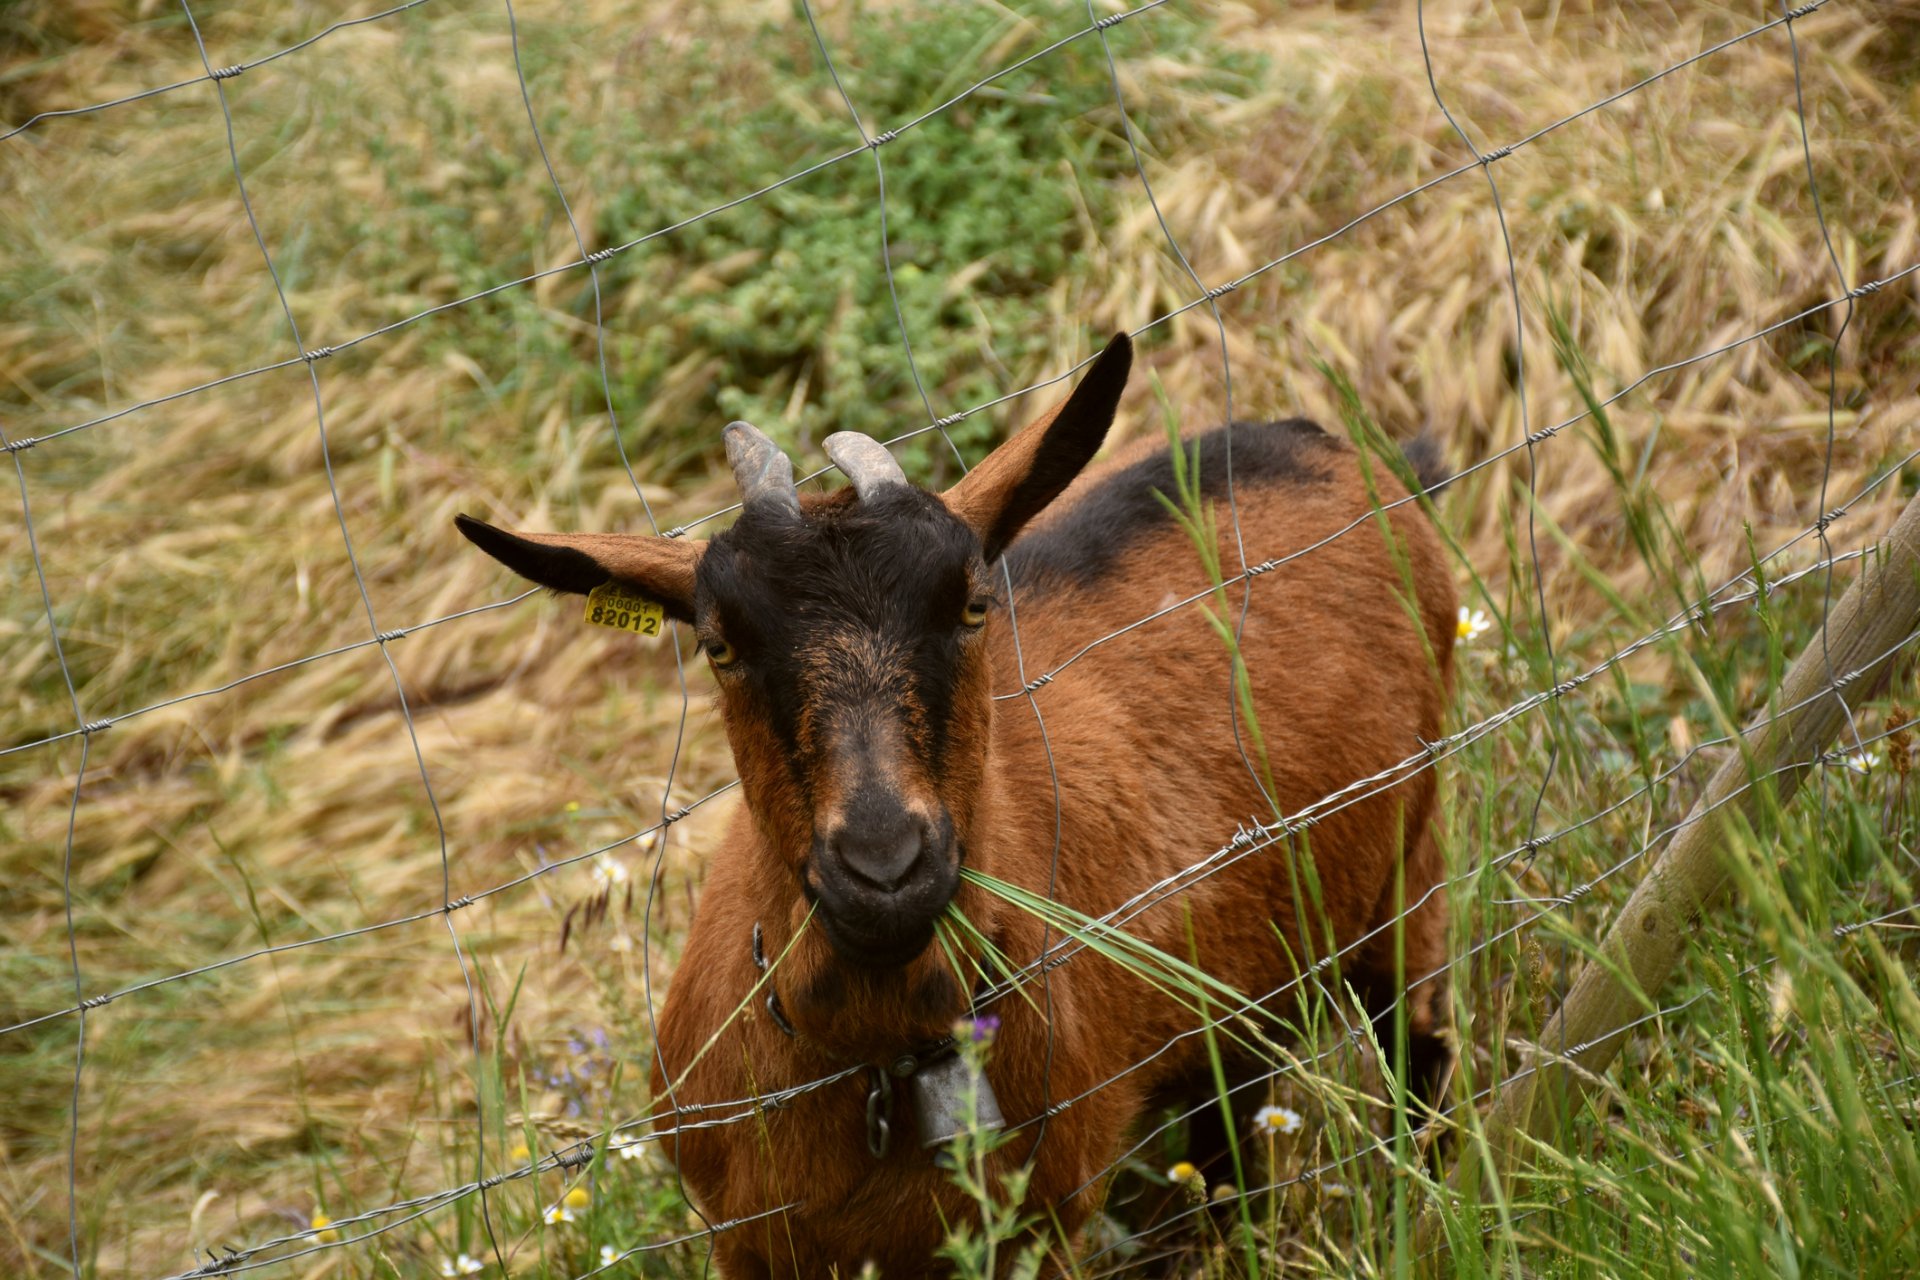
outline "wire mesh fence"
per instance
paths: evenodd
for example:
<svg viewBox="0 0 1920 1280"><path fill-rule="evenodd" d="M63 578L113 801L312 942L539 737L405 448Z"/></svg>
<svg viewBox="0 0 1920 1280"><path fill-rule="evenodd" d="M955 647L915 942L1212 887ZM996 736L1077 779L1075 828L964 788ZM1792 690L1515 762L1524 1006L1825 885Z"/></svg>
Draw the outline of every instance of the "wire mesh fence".
<svg viewBox="0 0 1920 1280"><path fill-rule="evenodd" d="M859 16L819 14L804 0L787 21L817 56L820 97L845 114L848 146L818 158L798 158L787 173L659 223L607 235L605 199L590 166L550 145L542 85L530 72L525 44L538 39L507 0L501 67L571 252L515 276L485 263L450 289L444 279L388 309L400 313L378 324L330 330L340 313L316 296L326 287L287 211L268 211L257 180L275 161L244 129L232 97L256 71L297 85L307 62L382 23L412 23L412 31L431 43L442 21L442 0L413 2L328 23L284 47L230 61L215 48L200 20L212 8L183 2L178 37L195 52L200 75L73 106L36 110L0 136L0 147L57 154L68 131L164 96L172 103L203 92L223 133L221 177L243 214L255 270L268 284L279 355L245 367L207 369L163 376L164 389L122 395L112 380L103 381L93 409L70 411L80 398L29 396L0 410L0 441L14 464L23 571L12 580L11 617L32 619L36 639L14 666L29 673L31 709L0 746L0 755L53 779L63 800L64 831L35 847L58 864L36 870L57 886L67 996L52 998L53 989L36 968L27 996L0 1011L0 1044L43 1055L56 1036L71 1042L69 1089L64 1121L64 1195L42 1197L24 1215L31 1225L15 1232L28 1263L52 1274L216 1275L337 1264L351 1273L406 1270L394 1257L437 1266L441 1273L596 1274L635 1266L646 1255L690 1251L698 1259L715 1238L755 1226L765 1232L806 1196L772 1196L764 1209L713 1221L688 1217L676 1174L647 1163L664 1197L644 1219L644 1235L610 1223L598 1250L540 1244L543 1228L563 1230L592 1198L593 1181L621 1159L671 1140L680 1132L763 1123L770 1111L868 1072L870 1063L851 1062L806 1080L778 1081L733 1098L680 1098L669 1074L665 1096L649 1098L638 1114L574 1077L537 1080L552 1095L571 1097L572 1114L542 1130L529 1097L527 1064L535 1057L508 1030L519 981L497 965L510 950L467 912L476 905L539 894L561 916L560 951L613 907L639 916L636 931L618 936L637 952L619 981L639 997L625 1027L632 1047L652 1059L658 1040L656 979L669 979L690 908L670 900L700 878L683 861L676 876L667 873L670 837L711 812L740 785L713 764L710 741L688 762L703 689L684 659L691 653L678 629L638 678L661 703L644 738L657 757L643 766L650 780L644 806L616 805L598 833L559 823L566 847L546 848L552 826L524 844L534 861L511 874L462 872L462 842L475 834L443 814L448 773L472 787L457 741L422 726L422 705L440 710L442 686L409 676L400 643L422 633L456 636L491 614L516 617L548 607L534 591L477 604L449 596L419 622L385 605L394 575L407 571L384 538L369 539L363 503L335 465L357 449L329 433L329 409L353 400L348 418L367 413L350 383L360 370L324 377L343 357L383 346L405 347L424 324L505 296L584 277L584 291L572 300L539 302L544 322L586 343L584 387L578 385L565 415L611 448L621 502L630 493L651 532L681 539L738 509L721 497L669 528L656 506L669 496L647 481L647 459L629 450L643 445L651 458L645 407L633 403L619 374L622 360L652 355L616 340L622 328L609 320L611 297L630 315L637 277L609 274L639 252L742 208L769 203L827 171L871 157L876 236L847 252L878 262L884 293L850 303L890 315L915 426L895 431L886 443L910 450L937 440L939 448L925 465L939 474L963 474L980 450L953 433L963 424L1061 385L1085 368L1076 337L1062 344L1073 357L1047 365L1037 379L1003 378L994 395L948 402L949 383L922 370L915 338L927 339L909 301L913 280L928 270L924 254L904 248L898 218L889 220L888 181L933 124L974 128L985 103L1027 114L1056 110L1056 99L1015 88L1021 75L1075 51L1097 49L1088 86L1100 98L1100 141L1119 155L1120 175L1136 184L1152 249L1178 284L1179 299L1125 326L1136 340L1151 341L1203 314L1206 358L1192 362L1212 384L1198 397L1218 418L1247 416L1247 346L1234 340L1236 326L1251 329L1265 322L1253 307L1234 314L1233 302L1323 248L1392 213L1417 223L1423 196L1479 170L1494 219L1498 272L1476 281L1501 338L1511 431L1463 454L1448 482L1453 492L1501 501L1512 557L1504 602L1487 588L1457 544L1461 574L1475 576L1475 603L1462 611L1462 635L1472 639L1483 604L1501 615L1499 629L1515 655L1476 693L1483 701L1456 715L1460 727L1419 751L1308 803L1286 808L1260 784L1268 812L1236 815L1232 829L1214 829L1217 814L1197 810L1189 836L1192 859L1177 873L1131 889L1120 905L1070 929L1049 920L1040 949L985 984L973 1003L977 1014L1001 1000L1045 999L1052 1008L1051 976L1067 965L1112 963L1103 944L1153 907L1180 902L1194 887L1247 859L1281 856L1330 816L1454 763L1472 777L1474 756L1509 735L1543 750L1496 817L1481 814L1475 847L1454 849L1444 879L1390 920L1298 969L1297 977L1269 992L1240 992L1181 1036L1208 1039L1245 1032L1273 1054L1264 1070L1220 1088L1241 1101L1337 1066L1350 1079L1391 1070L1378 1016L1356 1015L1336 976L1343 961L1444 892L1476 900L1475 931L1442 966L1406 976L1408 990L1513 968L1527 939L1551 939L1563 952L1556 964L1528 951L1544 1000L1566 975L1569 935L1596 918L1574 916L1621 880L1629 880L1677 827L1668 811L1702 754L1733 749L1732 729L1676 743L1672 758L1646 768L1634 786L1602 787L1589 777L1591 762L1565 760L1580 739L1569 706L1604 690L1629 685L1636 662L1648 656L1712 649L1722 615L1768 616L1780 601L1819 620L1811 642L1823 644L1836 571L1868 555L1834 547L1829 531L1861 503L1883 503L1907 482L1916 451L1904 432L1837 498L1829 494L1836 440L1859 426L1868 371L1844 369L1845 341L1859 305L1871 296L1905 294L1920 258L1909 234L1883 240L1905 259L1884 255L1871 273L1834 245L1818 172L1822 148L1852 144L1817 133L1805 87L1821 11L1845 7L1828 0L1758 16L1662 65L1641 67L1630 81L1599 89L1579 108L1550 119L1520 120L1486 151L1451 106L1473 83L1465 62L1447 63L1446 38L1463 39L1459 12L1433 31L1421 4L1393 20L1411 24L1421 61L1397 68L1401 76L1423 83L1447 129L1394 195L1335 211L1331 230L1250 249L1251 266L1210 276L1189 251L1150 140L1152 110L1141 108L1140 71L1114 42L1169 19L1165 0L1136 7L1049 11L1052 27L1027 20L1027 52L1012 57L1005 40L982 43L969 63L945 70L951 82L928 96L933 104L892 122L863 109L857 76L842 77L841 35L834 34ZM417 1141L411 1130L385 1153L377 1140L359 1149L362 1168L351 1168L337 1153L304 1152L288 1162L305 1171L314 1208L295 1230L262 1230L262 1223L292 1210L238 1205L231 1230L201 1231L197 1215L166 1230L122 1233L118 1256L90 1205L93 1187L114 1158L114 1127L103 1111L88 1112L123 1088L114 1076L137 1069L138 1049L116 1048L105 1071L98 1063L99 1022L111 1010L136 1046L147 1018L209 1001L213 1020L230 992L215 1000L207 980L219 974L243 987L273 982L283 961L423 927L442 931L440 977L456 1015L458 1052L430 1058L441 1077L424 1086L422 1112L451 1133L441 1144L454 1175L422 1184L405 1155ZM1622 373L1605 393L1590 385L1576 346L1553 323L1554 301L1533 293L1532 255L1515 250L1515 225L1565 212L1503 198L1502 172L1548 138L1601 112L1630 109L1639 97L1682 75L1750 56L1768 40L1779 45L1763 74L1784 71L1792 85L1796 154L1830 283L1811 301L1741 315L1654 363ZM308 493L304 523L337 534L345 587L322 606L349 608L364 624L360 636L204 683L117 705L106 699L140 683L102 680L101 649L135 656L144 641L138 630L85 637L86 664L72 662L75 607L63 598L75 564L121 553L90 544L84 528L62 518L57 535L48 532L47 510L101 470L101 454L61 460L104 434L170 430L159 414L244 385L304 422L316 441L301 453L322 486ZM263 682L308 677L325 700L329 671L379 651L373 679L386 685L378 699L353 684L351 709L317 712L400 735L411 777L367 806L371 818L428 850L433 884L413 886L411 910L352 915L343 923L335 911L313 913L301 902L311 883L257 883L221 840L219 804L202 807L191 827L199 850L191 857L225 860L246 901L230 944L251 928L258 943L188 954L169 939L129 947L137 977L118 961L111 982L90 973L87 958L112 951L114 932L137 938L145 930L85 859L101 842L84 834L90 806L104 813L168 785L169 761L117 754L105 768L98 753L128 724L189 715L201 704L250 697ZM1668 619L1586 652L1568 646L1568 628L1556 626L1548 560L1567 559L1559 525L1544 521L1542 463L1548 449L1567 449L1572 427L1606 433L1609 410L1662 380L1704 369L1738 353L1770 352L1785 337L1822 339L1792 358L1820 359L1813 413L1794 425L1818 444L1818 493L1794 493L1798 532L1766 548L1755 541L1730 558L1739 567L1716 586L1701 572L1650 593ZM1375 527L1390 509L1431 499L1414 497L1349 512L1348 522L1324 539L1297 546L1259 546L1243 532L1230 453L1221 541L1230 550L1217 579L1157 583L1163 602L1122 627L1075 637L1063 656L1029 665L1016 612L1005 620L1012 631L1019 681L994 692L998 715L1031 717L1045 734L1050 686L1069 671L1096 673L1123 645L1153 643L1152 626L1230 599L1228 631L1237 644L1262 577ZM1374 1160L1404 1168L1408 1133L1376 1115L1349 1149L1219 1179L1227 1187L1203 1204L1164 1203L1145 1225L1101 1217L1076 1260L1085 1269L1158 1264L1158 1250L1192 1248L1181 1227L1290 1188L1338 1186ZM319 1142L318 1133L339 1117L316 1118L302 1080L313 1059L316 1017L281 997L282 1025L269 1034L262 1026L243 1037L258 1054L275 1055L293 1084L301 1134L293 1140ZM1150 1156L1218 1100L1179 1107L1145 1121L1074 1194L1125 1176L1152 1184ZM1493 1096L1505 1081L1537 1069L1522 1057L1483 1048L1439 1111L1440 1121L1457 1120ZM1913 717L1896 709L1879 726L1854 721L1841 750L1788 764L1846 777L1880 743L1904 753ZM1836 942L1909 925L1916 905L1881 900L1832 905ZM1019 1136L1150 1067L1171 1042L1087 1087L1053 1096L1034 1115L1008 1116L1008 1136ZM1623 815L1645 814L1610 862L1555 865L1555 846L1580 832L1619 837ZM333 866L356 857L354 842L372 829L345 822L309 837L322 847L313 852ZM1559 376L1579 390L1580 411L1562 417L1540 413L1528 390ZM1726 993L1706 988L1671 1004L1656 1004L1636 1027L1678 1016ZM288 610L288 627L306 613L305 564L292 600L283 586L258 606ZM1781 961L1746 963L1727 977L1727 988L1764 986ZM738 264L777 279L782 273L833 271L839 264L802 261ZM424 951L396 950L386 981L408 981L424 971ZM300 936L276 942L259 900L286 908ZM595 877L584 897L562 913L559 892L570 869ZM1242 705L1224 682L1218 700L1235 738L1248 731ZM556 1135L545 1154L514 1152L502 1141L539 1130ZM500 1206L493 1193L528 1186L546 1175L556 1192ZM399 1034L406 1015L376 1001L371 1034ZM1027 778L1026 785L1055 797L1072 777ZM1768 706L1769 688L1743 688L1734 705ZM1836 696L1858 673L1832 670L1822 696ZM1558 374L1542 372L1541 335L1557 346ZM17 786L27 804L48 806L49 787ZM1303 1026L1291 1011L1310 999L1322 1020ZM716 827L698 831L685 844L692 854L716 838ZM636 882L619 854L639 850L643 874ZM1512 489L1476 488L1481 477L1517 478ZM54 727L47 706L62 704L72 725ZM964 275L965 261L930 263L934 271ZM628 54L609 54L600 75L618 71ZM351 739L318 753L322 769L330 754L354 750ZM103 334L94 353L109 361L113 343ZM122 866L112 873L138 879L147 868ZM1343 143L1328 140L1310 151L1337 153ZM378 565L366 558L369 540L382 547ZM150 1185L181 1184L178 1168ZM1625 484L1618 501L1631 508L1635 488ZM1297 1052L1272 1049L1277 1041L1298 1039ZM1822 786L1821 821L1828 819L1829 788ZM1769 706L1765 717L1787 716L1795 709ZM63 1218L63 1231L48 1231L49 1214ZM274 376L299 370L300 387ZM448 665L450 652L434 658L436 674ZM518 1062L519 1080L508 1080L506 1063ZM368 870L340 875L352 887ZM571 1204L568 1187L582 1190L582 1205ZM139 1002L166 1001L152 1016ZM1817 326L1838 314L1830 337ZM1052 883L1025 887L1052 896ZM647 127L672 131L671 117Z"/></svg>

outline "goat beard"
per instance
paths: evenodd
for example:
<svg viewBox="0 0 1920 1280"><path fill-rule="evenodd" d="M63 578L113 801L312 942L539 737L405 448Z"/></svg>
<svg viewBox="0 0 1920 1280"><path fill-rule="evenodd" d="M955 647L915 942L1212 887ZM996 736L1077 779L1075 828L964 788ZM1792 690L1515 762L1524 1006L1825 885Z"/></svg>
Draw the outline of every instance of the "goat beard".
<svg viewBox="0 0 1920 1280"><path fill-rule="evenodd" d="M790 951L776 978L782 1004L799 1037L837 1057L860 1061L880 1061L924 1047L946 1036L971 1007L972 985L953 974L946 951L933 940L906 963L879 969L840 955L817 920ZM794 928L806 919L809 908L804 902L796 903Z"/></svg>

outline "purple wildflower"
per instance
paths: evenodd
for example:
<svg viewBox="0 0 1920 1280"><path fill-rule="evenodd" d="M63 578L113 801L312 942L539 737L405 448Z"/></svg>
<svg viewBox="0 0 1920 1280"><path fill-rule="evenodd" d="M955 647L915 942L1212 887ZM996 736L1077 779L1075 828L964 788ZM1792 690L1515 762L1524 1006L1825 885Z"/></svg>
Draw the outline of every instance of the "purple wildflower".
<svg viewBox="0 0 1920 1280"><path fill-rule="evenodd" d="M1000 1027L1001 1021L997 1015L988 1014L970 1018L964 1018L955 1023L954 1034L956 1039L976 1044L986 1044L991 1043Z"/></svg>

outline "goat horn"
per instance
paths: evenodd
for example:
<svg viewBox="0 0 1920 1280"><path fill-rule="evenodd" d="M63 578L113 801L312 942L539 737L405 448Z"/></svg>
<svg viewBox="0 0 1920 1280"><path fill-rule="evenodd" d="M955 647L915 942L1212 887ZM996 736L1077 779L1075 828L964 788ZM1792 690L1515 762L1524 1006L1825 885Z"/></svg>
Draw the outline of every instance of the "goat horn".
<svg viewBox="0 0 1920 1280"><path fill-rule="evenodd" d="M898 462L886 448L869 437L858 432L844 431L829 435L824 442L824 449L830 459L849 479L861 501L872 499L880 490L890 486L906 486L908 482Z"/></svg>
<svg viewBox="0 0 1920 1280"><path fill-rule="evenodd" d="M722 431L725 449L745 506L750 508L764 504L797 514L799 507L791 462L776 444L751 424L736 420Z"/></svg>

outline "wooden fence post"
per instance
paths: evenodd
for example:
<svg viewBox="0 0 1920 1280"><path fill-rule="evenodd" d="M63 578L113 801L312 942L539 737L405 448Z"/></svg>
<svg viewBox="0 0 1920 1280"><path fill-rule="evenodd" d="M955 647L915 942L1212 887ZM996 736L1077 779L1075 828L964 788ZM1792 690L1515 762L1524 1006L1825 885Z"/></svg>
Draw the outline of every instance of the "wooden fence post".
<svg viewBox="0 0 1920 1280"><path fill-rule="evenodd" d="M1480 1179L1491 1173L1503 1176L1524 1162L1530 1143L1577 1105L1589 1081L1604 1072L1623 1046L1629 1025L1656 1007L1657 995L1696 934L1696 922L1724 896L1732 879L1723 851L1729 824L1760 828L1765 817L1760 788L1748 784L1764 777L1782 806L1844 725L1851 710L1875 688L1897 654L1891 651L1920 626L1920 496L1914 497L1882 541L1866 554L1859 575L1829 615L1825 653L1817 636L1790 669L1776 704L1783 711L1746 731L1739 749L1720 766L1683 824L1609 927L1597 955L1582 968L1562 1006L1539 1037L1536 1069L1501 1087L1486 1129L1491 1155L1468 1145L1454 1174L1453 1185L1477 1203ZM1437 1226L1430 1214L1421 1235L1432 1244ZM1839 680L1837 692L1822 693Z"/></svg>

